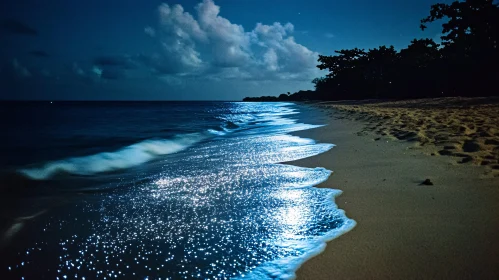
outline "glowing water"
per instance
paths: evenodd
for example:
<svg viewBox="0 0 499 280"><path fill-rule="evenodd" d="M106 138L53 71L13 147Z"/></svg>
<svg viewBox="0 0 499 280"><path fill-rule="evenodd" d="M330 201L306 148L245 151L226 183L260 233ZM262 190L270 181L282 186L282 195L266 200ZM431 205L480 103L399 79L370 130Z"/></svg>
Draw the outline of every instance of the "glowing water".
<svg viewBox="0 0 499 280"><path fill-rule="evenodd" d="M296 123L290 116L297 111L292 104L232 103L230 107L220 115L221 120L232 122L229 134L220 133L205 141L192 143L154 163L147 165L135 172L123 173L106 184L119 184L115 191L104 195L97 193L85 197L79 202L49 216L33 244L28 244L21 254L11 258L10 269L13 277L29 276L66 277L70 279L85 277L89 279L99 278L176 279L208 278L213 279L243 278L254 279L291 279L300 264L323 249L326 242L351 229L356 224L334 205L333 199L340 191L312 187L329 178L331 171L321 168L303 168L278 163L317 155L332 148L333 144L317 144L314 140L288 135L289 132L312 128L317 126ZM86 173L97 171L87 166L87 162L78 162ZM126 149L116 152L128 163L130 155L121 155ZM88 157L84 161L103 159Z"/></svg>
<svg viewBox="0 0 499 280"><path fill-rule="evenodd" d="M124 148L114 152L101 153L88 156L71 158L47 163L43 166L38 168L29 168L21 169L20 172L32 179L39 180L49 179L58 173L66 173L82 175L88 175L128 168L139 165L154 159L159 156L179 152L206 138L207 135L200 134L182 135L172 140L147 140Z"/></svg>

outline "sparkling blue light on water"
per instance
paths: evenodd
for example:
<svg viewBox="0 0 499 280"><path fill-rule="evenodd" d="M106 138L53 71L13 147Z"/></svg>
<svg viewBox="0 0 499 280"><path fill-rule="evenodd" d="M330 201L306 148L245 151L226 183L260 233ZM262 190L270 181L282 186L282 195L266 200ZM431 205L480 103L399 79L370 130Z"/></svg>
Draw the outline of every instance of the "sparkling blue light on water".
<svg viewBox="0 0 499 280"><path fill-rule="evenodd" d="M311 140L286 134L315 126L299 124L291 118L295 112L294 105L261 103L233 103L228 110L221 110L220 118L235 124L228 135L204 142L145 166L139 171L116 177L110 184L119 185L112 192L88 195L64 212L51 214L42 230L37 233L37 241L16 257L11 265L13 275L53 276L62 279L113 279L117 278L138 279L167 279L292 278L298 265L323 248L325 242L354 227L354 222L346 218L342 211L337 209L332 199L339 191L312 187L329 178L331 171L321 168L304 168L278 163L316 155L332 148L332 144L318 144Z"/></svg>

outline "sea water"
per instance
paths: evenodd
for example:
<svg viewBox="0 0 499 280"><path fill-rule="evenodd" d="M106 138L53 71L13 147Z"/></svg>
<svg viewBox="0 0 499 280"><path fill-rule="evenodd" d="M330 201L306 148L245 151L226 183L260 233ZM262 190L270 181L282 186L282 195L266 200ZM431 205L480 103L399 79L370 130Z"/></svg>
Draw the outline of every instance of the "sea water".
<svg viewBox="0 0 499 280"><path fill-rule="evenodd" d="M304 261L323 250L326 242L351 229L355 224L333 203L340 190L314 188L328 178L332 172L323 168L304 168L280 163L317 155L331 149L334 145L294 136L289 133L319 127L321 123L307 124L297 120L305 107L289 103L189 102L38 102L1 105L2 118L9 118L2 146L2 186L3 238L0 273L2 279L39 278L64 279L226 279L233 278L256 279L290 279Z"/></svg>

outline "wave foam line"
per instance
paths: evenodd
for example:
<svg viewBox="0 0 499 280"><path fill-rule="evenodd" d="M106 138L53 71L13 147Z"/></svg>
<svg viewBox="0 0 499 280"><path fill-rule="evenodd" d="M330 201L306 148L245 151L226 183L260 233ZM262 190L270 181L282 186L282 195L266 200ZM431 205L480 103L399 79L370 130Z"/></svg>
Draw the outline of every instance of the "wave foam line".
<svg viewBox="0 0 499 280"><path fill-rule="evenodd" d="M80 175L88 175L128 168L139 165L152 160L158 156L175 153L183 150L208 137L202 134L188 134L169 140L165 139L157 140L146 140L123 148L114 152L106 152L88 156L70 158L62 160L47 163L41 167L21 169L19 172L28 177L35 180L45 180L50 178L59 173L66 173Z"/></svg>
<svg viewBox="0 0 499 280"><path fill-rule="evenodd" d="M237 278L239 280L264 280L268 279L291 280L296 279L296 272L300 267L304 263L313 257L318 255L324 251L328 242L352 230L356 225L356 221L347 217L344 210L338 209L334 201L336 197L342 194L342 190L335 190L329 189L329 194L326 198L328 202L333 205L333 210L336 210L342 217L343 223L339 228L332 229L321 236L316 236L307 240L293 240L291 245L293 249L302 253L295 256L291 256L264 263L259 266L247 274Z"/></svg>

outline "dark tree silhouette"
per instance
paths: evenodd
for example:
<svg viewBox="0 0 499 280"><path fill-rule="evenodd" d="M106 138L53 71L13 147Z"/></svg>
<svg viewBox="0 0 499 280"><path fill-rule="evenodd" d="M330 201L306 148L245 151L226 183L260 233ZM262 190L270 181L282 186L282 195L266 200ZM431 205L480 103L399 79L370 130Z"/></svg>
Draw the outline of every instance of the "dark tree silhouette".
<svg viewBox="0 0 499 280"><path fill-rule="evenodd" d="M476 95L476 91L486 95L497 94L498 87L494 85L499 77L497 67L499 60L499 6L492 0L468 0L461 2L454 2L450 4L437 4L432 6L428 17L421 20L422 28L436 20L449 19L442 26L442 48L443 63L448 66L447 79L454 84L448 87L452 93L456 93L464 95Z"/></svg>
<svg viewBox="0 0 499 280"><path fill-rule="evenodd" d="M443 31L442 42L445 47L453 46L455 51L473 52L480 51L480 49L487 51L497 50L499 35L499 10L497 4L492 0L468 0L461 2L456 1L451 4L436 4L431 7L429 16L421 20L421 29L424 30L427 24L439 20L447 18L449 21L442 25Z"/></svg>
<svg viewBox="0 0 499 280"><path fill-rule="evenodd" d="M367 51L358 48L335 51L335 56L319 55L317 68L329 71L326 76L314 79L315 91L302 91L289 95L282 94L271 100L310 100L314 99L329 100L381 98L413 98L464 95L465 96L480 96L499 95L499 6L492 0L466 0L461 2L457 1L450 4L436 4L431 7L429 16L421 20L421 29L425 30L428 24L443 19L442 29L441 46L431 39L414 39L408 47L398 51L393 47L381 46Z"/></svg>

